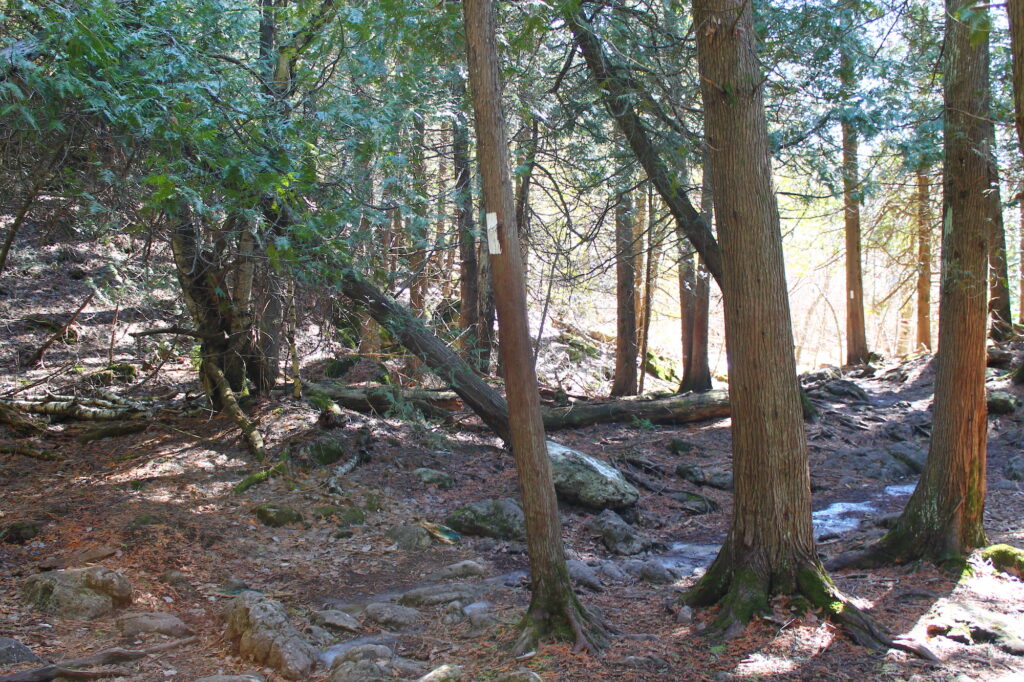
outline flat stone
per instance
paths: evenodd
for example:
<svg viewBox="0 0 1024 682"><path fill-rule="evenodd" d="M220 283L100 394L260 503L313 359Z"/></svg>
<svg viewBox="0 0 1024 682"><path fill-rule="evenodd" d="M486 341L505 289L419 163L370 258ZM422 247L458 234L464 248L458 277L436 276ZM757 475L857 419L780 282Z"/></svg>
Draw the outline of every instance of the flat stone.
<svg viewBox="0 0 1024 682"><path fill-rule="evenodd" d="M120 574L104 567L93 567L50 571L30 576L22 585L22 595L26 602L43 612L61 617L90 620L109 614L117 608L127 606L132 600L132 587L130 582Z"/></svg>
<svg viewBox="0 0 1024 682"><path fill-rule="evenodd" d="M460 682L462 679L462 667L455 665L445 664L433 670L420 678L417 682Z"/></svg>
<svg viewBox="0 0 1024 682"><path fill-rule="evenodd" d="M1004 415L1011 414L1016 410L1019 402L1015 396L1005 391L989 391L987 398L988 414Z"/></svg>
<svg viewBox="0 0 1024 682"><path fill-rule="evenodd" d="M447 516L445 524L460 533L504 540L525 540L525 524L523 511L515 500L505 498L479 501L460 507Z"/></svg>
<svg viewBox="0 0 1024 682"><path fill-rule="evenodd" d="M273 668L287 679L300 680L308 679L317 659L317 652L289 622L286 611L281 603L255 591L247 591L241 593L228 603L224 613L227 623L226 638L233 643L238 654L245 659Z"/></svg>
<svg viewBox="0 0 1024 682"><path fill-rule="evenodd" d="M418 468L412 472L424 485L433 485L440 489L445 490L452 488L454 485L454 479L448 473L434 469L426 468Z"/></svg>
<svg viewBox="0 0 1024 682"><path fill-rule="evenodd" d="M0 637L0 666L10 665L23 662L39 662L41 659L37 656L26 646L20 642L14 639L4 637Z"/></svg>
<svg viewBox="0 0 1024 682"><path fill-rule="evenodd" d="M429 532L424 528L417 524L410 524L395 527L389 530L386 535L397 544L398 548L407 551L413 551L428 548L433 544L433 539Z"/></svg>
<svg viewBox="0 0 1024 682"><path fill-rule="evenodd" d="M547 441L547 450L552 469L552 477L556 491L562 499L594 509L620 509L634 505L639 498L639 493L635 487L629 483L618 469L594 457L561 445L552 441Z"/></svg>
<svg viewBox="0 0 1024 682"><path fill-rule="evenodd" d="M676 475L699 486L706 486L729 491L734 487L733 475L731 471L689 463L682 463L676 467Z"/></svg>
<svg viewBox="0 0 1024 682"><path fill-rule="evenodd" d="M427 576L432 580L446 580L486 576L490 571L488 567L483 563L472 560L464 560L444 567Z"/></svg>
<svg viewBox="0 0 1024 682"><path fill-rule="evenodd" d="M193 630L176 616L170 613L154 612L126 613L118 619L118 624L122 634L126 638L134 638L142 634L156 633L174 637L182 637L192 634Z"/></svg>
<svg viewBox="0 0 1024 682"><path fill-rule="evenodd" d="M588 523L588 529L600 536L605 547L611 552L622 555L634 555L649 549L652 545L652 541L623 520L620 516L610 509L607 509Z"/></svg>
<svg viewBox="0 0 1024 682"><path fill-rule="evenodd" d="M311 616L314 622L331 630L358 633L361 629L359 622L352 616L344 611L336 610L325 610L316 612Z"/></svg>
<svg viewBox="0 0 1024 682"><path fill-rule="evenodd" d="M423 607L449 603L457 601L464 602L473 602L483 593L483 586L466 583L448 583L446 584L430 585L416 588L405 593L398 600L399 604L407 606L416 606Z"/></svg>
<svg viewBox="0 0 1024 682"><path fill-rule="evenodd" d="M384 627L396 630L404 630L416 626L421 616L420 612L414 608L386 602L377 602L368 604L364 611L363 615L370 620Z"/></svg>

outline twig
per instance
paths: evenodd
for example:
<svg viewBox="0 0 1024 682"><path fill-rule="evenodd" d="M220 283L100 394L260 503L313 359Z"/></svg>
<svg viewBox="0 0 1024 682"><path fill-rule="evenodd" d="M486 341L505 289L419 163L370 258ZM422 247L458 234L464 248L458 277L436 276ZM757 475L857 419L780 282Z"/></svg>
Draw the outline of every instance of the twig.
<svg viewBox="0 0 1024 682"><path fill-rule="evenodd" d="M79 307L72 315L69 320L56 331L32 356L27 363L30 366L36 366L41 362L44 354L47 349L60 338L65 336L69 327L74 323L79 315L95 296L95 290L93 290Z"/></svg>
<svg viewBox="0 0 1024 682"><path fill-rule="evenodd" d="M25 385L8 391L2 395L5 397L10 397L28 389L33 388L48 381L59 374L70 368L76 363L72 360L58 368L58 369L37 380Z"/></svg>

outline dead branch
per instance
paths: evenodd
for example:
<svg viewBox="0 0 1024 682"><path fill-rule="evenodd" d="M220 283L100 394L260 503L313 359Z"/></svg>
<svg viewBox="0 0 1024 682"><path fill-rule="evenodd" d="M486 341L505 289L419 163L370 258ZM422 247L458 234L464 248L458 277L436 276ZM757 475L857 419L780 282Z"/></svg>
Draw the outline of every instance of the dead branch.
<svg viewBox="0 0 1024 682"><path fill-rule="evenodd" d="M96 293L93 289L80 306L71 316L68 321L61 326L29 359L26 364L31 367L39 364L42 360L44 354L49 347L59 339L65 336L69 327L75 322L80 314L84 309L93 299Z"/></svg>
<svg viewBox="0 0 1024 682"><path fill-rule="evenodd" d="M174 325L168 327L156 328L128 334L134 338L138 338L163 334L189 336L194 338L203 339L209 337L196 330L181 327Z"/></svg>

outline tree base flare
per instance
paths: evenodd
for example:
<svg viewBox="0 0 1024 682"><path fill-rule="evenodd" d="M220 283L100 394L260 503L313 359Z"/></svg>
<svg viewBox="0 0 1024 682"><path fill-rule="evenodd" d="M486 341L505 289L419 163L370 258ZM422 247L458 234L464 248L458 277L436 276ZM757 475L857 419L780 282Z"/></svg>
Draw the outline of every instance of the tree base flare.
<svg viewBox="0 0 1024 682"><path fill-rule="evenodd" d="M781 580L766 577L749 565L734 566L727 556L721 554L702 579L681 598L683 602L692 606L708 606L717 603L721 604L721 610L707 631L712 638L729 638L739 634L754 616L769 611L769 599L776 594L789 594L802 597L813 607L821 609L832 621L840 625L859 644L873 650L883 651L893 647L937 663L938 657L925 647L913 642L894 640L867 614L860 609L836 587L820 564L810 561L796 571L792 580Z"/></svg>
<svg viewBox="0 0 1024 682"><path fill-rule="evenodd" d="M584 606L571 594L568 603L556 612L538 605L532 604L518 626L520 634L512 649L513 655L520 656L536 650L539 643L544 639L554 639L574 642L573 650L595 654L608 647L610 629L597 614Z"/></svg>

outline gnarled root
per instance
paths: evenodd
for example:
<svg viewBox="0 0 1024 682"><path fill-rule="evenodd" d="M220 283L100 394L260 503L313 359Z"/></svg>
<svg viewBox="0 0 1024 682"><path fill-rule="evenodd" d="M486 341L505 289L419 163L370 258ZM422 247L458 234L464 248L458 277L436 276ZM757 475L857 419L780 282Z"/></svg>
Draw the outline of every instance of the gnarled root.
<svg viewBox="0 0 1024 682"><path fill-rule="evenodd" d="M611 629L597 614L583 606L571 592L566 604L560 613L554 613L540 605L532 603L518 626L521 631L520 635L512 649L513 655L519 656L535 650L541 640L548 637L565 640L573 640L573 651L586 651L593 654L598 653L609 645L609 636Z"/></svg>

